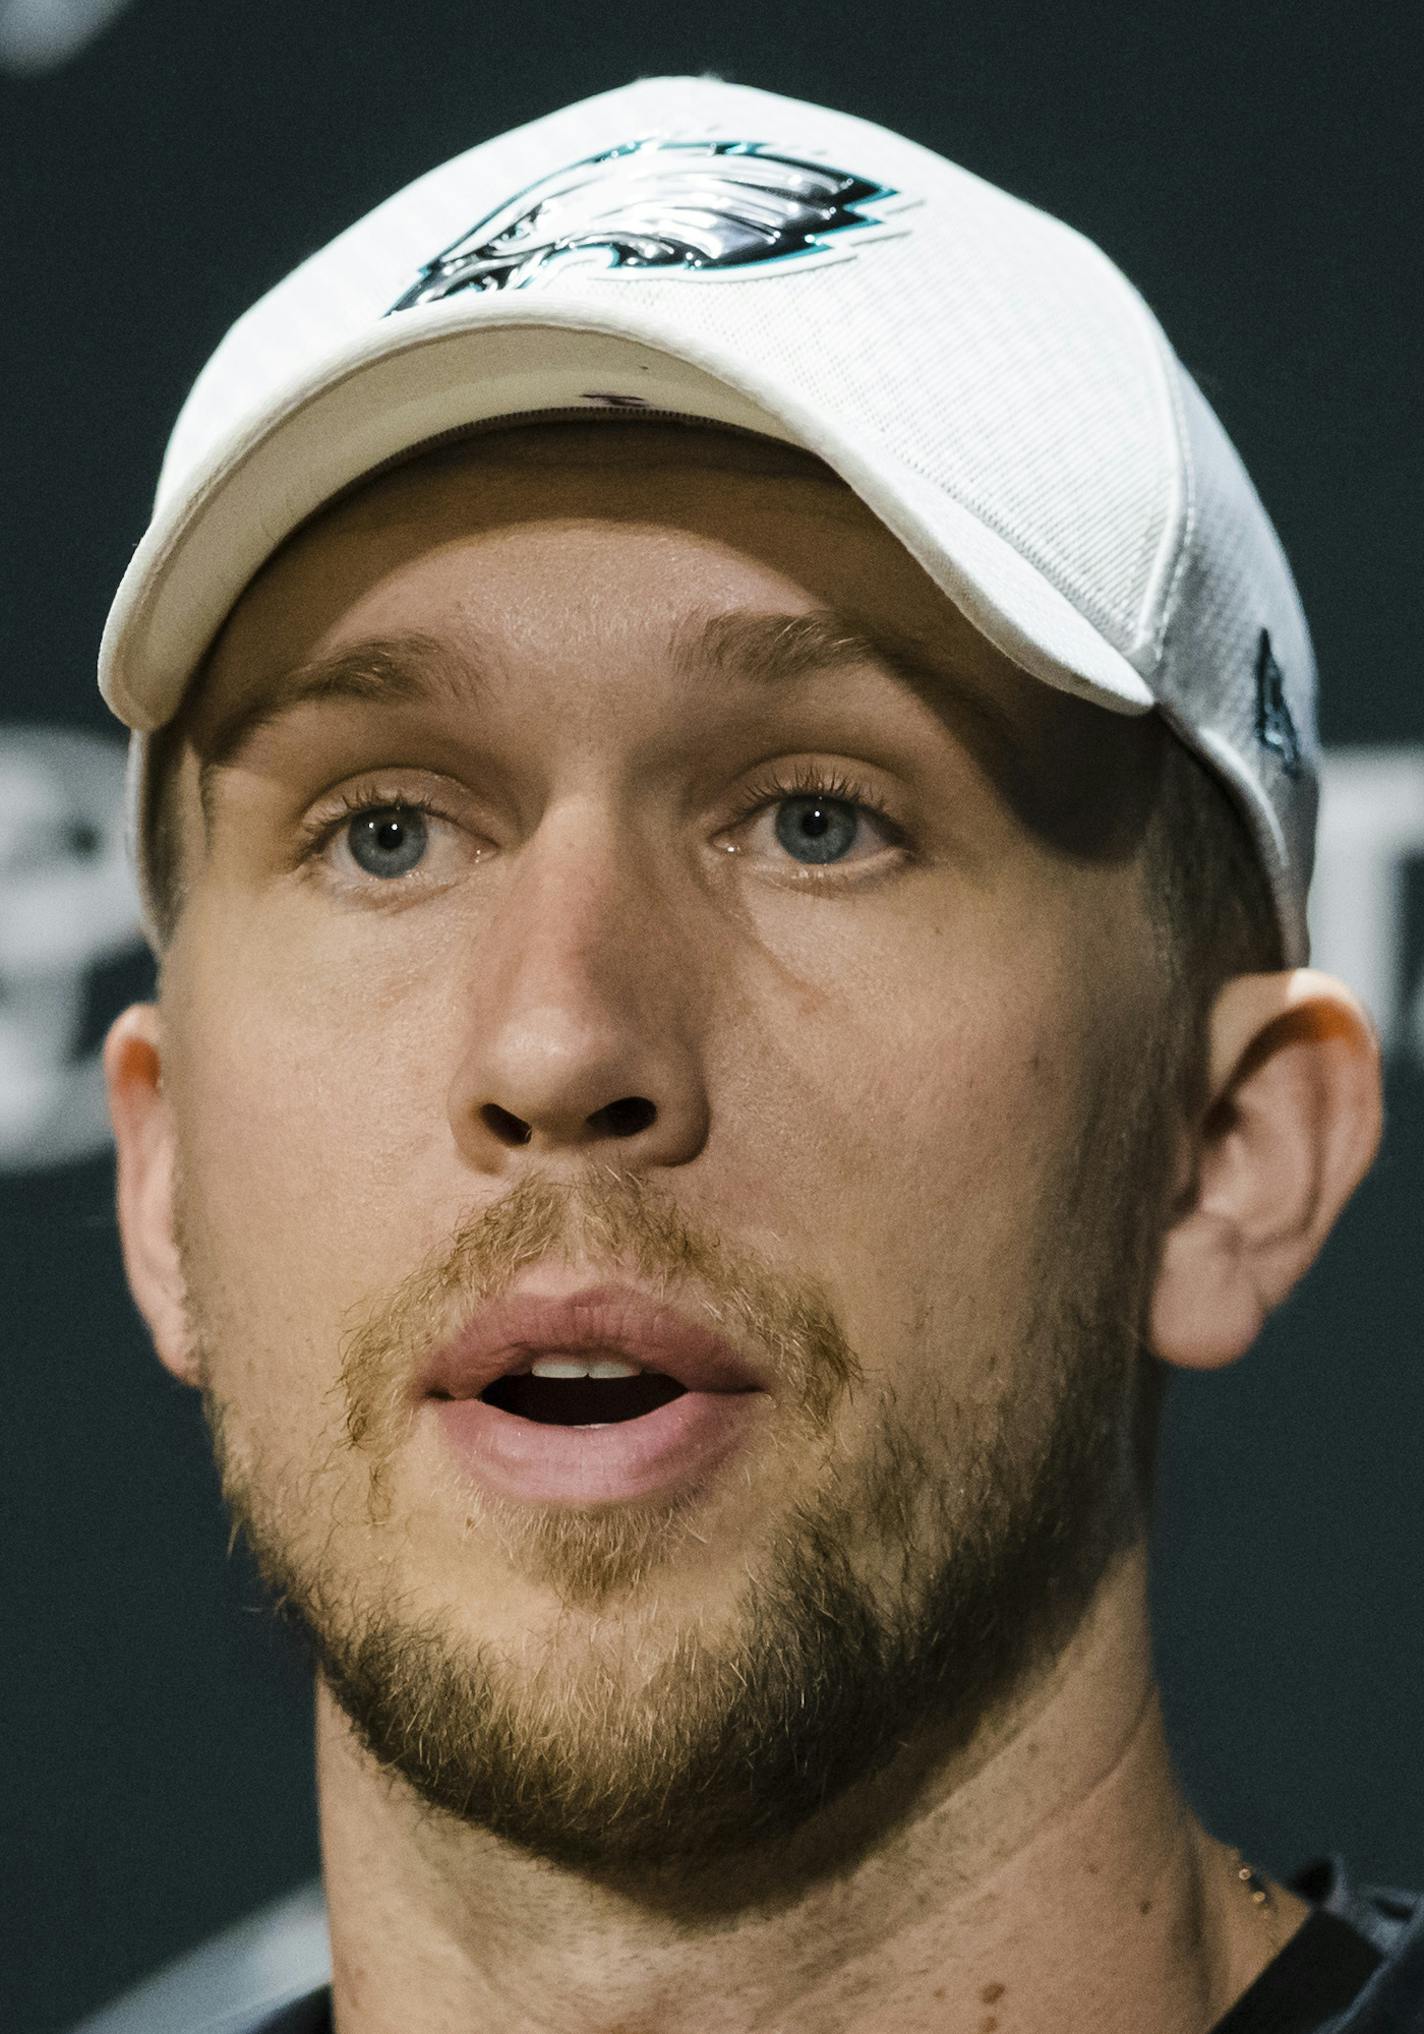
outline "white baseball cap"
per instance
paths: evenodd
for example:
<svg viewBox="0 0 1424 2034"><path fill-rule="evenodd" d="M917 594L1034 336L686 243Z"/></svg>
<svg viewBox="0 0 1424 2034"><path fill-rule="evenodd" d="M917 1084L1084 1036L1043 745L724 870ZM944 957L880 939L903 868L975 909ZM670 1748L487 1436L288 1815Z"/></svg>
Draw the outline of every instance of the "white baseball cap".
<svg viewBox="0 0 1424 2034"><path fill-rule="evenodd" d="M257 569L303 521L353 483L423 447L495 421L605 411L734 425L815 453L854 490L982 632L1031 675L1120 713L1158 712L1221 777L1243 807L1273 887L1288 962L1304 960L1316 795L1313 656L1303 612L1280 543L1237 455L1144 301L1101 251L1073 230L911 141L859 118L711 78L647 79L591 98L468 150L391 197L296 269L237 321L195 381L167 447L152 520L118 589L100 648L100 691L132 737L130 833L150 937L155 913L147 860L148 735L173 717L214 636Z"/></svg>

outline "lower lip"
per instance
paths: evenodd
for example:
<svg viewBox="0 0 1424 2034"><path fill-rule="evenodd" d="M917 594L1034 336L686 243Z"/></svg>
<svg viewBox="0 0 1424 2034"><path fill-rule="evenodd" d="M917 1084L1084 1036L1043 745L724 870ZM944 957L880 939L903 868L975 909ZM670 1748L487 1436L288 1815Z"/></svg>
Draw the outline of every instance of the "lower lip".
<svg viewBox="0 0 1424 2034"><path fill-rule="evenodd" d="M477 1399L433 1400L441 1431L464 1471L493 1494L515 1500L594 1505L636 1500L695 1483L713 1473L747 1439L770 1398L763 1392L689 1392L636 1419L595 1427L560 1426L528 1420Z"/></svg>

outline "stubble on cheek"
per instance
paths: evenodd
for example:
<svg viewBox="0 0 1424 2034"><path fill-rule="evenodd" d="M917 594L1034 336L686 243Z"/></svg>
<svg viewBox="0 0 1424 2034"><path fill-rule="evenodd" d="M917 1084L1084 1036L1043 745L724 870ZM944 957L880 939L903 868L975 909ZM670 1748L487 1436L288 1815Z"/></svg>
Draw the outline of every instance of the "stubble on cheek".
<svg viewBox="0 0 1424 2034"><path fill-rule="evenodd" d="M862 1224L853 1246L907 1315L873 1389L824 1291L696 1229L655 1182L605 1166L564 1182L533 1173L471 1216L374 1302L334 1315L324 1352L308 1318L299 1347L274 1347L272 1306L257 1348L240 1303L261 1269L241 1260L241 1234L191 1238L195 1323L212 1339L209 1393L225 1492L274 1594L297 1614L334 1696L375 1758L433 1807L568 1863L610 1870L697 1869L762 1837L789 1836L921 1735L952 1751L1075 1625L1112 1553L1135 1525L1127 1489L1123 1418L1162 1170L1153 1081L1104 1055L1096 1079L1043 1111L1044 1159L1003 1180L997 1250L972 1196L938 1217L958 1227L937 1259L929 1249L936 1209L922 1207L888 1270ZM499 1505L405 1475L421 1370L432 1348L533 1264L558 1257L631 1271L655 1290L697 1295L732 1339L758 1351L779 1402L766 1427L782 1457L746 1496L750 1533L719 1557L719 1513L692 1504L580 1514ZM547 1584L564 1614L524 1616L499 1640L470 1616L467 1571L434 1558L441 1532L453 1546L498 1544L521 1584ZM660 1586L696 1534L706 1533L722 1573L700 1601ZM288 1431L261 1396L287 1363L320 1372L288 1401L304 1409Z"/></svg>
<svg viewBox="0 0 1424 2034"><path fill-rule="evenodd" d="M1019 1259L995 1272L1024 1286L1015 1347L1000 1349L996 1392L960 1391L986 1350L943 1349L938 1362L864 1392L861 1368L811 1287L793 1288L689 1229L658 1193L614 1174L578 1190L531 1179L473 1220L351 1328L332 1387L335 1442L310 1484L234 1448L225 1485L268 1583L307 1633L326 1682L374 1760L444 1815L498 1832L541 1856L605 1873L713 1875L708 1897L734 1898L742 1880L717 1861L786 1839L918 1743L951 1755L1073 1628L1130 1521L1121 1497L1122 1416L1141 1261L1110 1223L1125 1181L1106 1182L1106 1159L1142 1157L1106 1098L1026 1224ZM621 1259L652 1282L695 1275L734 1332L763 1339L786 1397L789 1470L722 1594L676 1608L653 1574L704 1521L615 1512L575 1520L469 1512L468 1533L490 1523L525 1569L552 1578L565 1609L496 1643L470 1626L459 1599L426 1592L396 1466L410 1421L409 1387L427 1337L537 1256L565 1248ZM331 1524L323 1478L344 1468L368 1479L349 1525ZM855 1421L841 1417L847 1396L861 1389ZM892 1787L871 1817L896 1813Z"/></svg>

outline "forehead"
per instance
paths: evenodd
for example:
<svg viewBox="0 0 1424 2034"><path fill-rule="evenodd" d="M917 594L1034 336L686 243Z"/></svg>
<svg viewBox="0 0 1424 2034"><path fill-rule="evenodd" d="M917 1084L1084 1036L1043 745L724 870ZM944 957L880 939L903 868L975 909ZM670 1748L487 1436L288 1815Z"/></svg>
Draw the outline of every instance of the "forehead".
<svg viewBox="0 0 1424 2034"><path fill-rule="evenodd" d="M597 624L658 633L680 609L753 604L789 611L802 604L874 621L983 680L989 693L1042 692L978 633L850 488L819 459L787 444L716 426L587 418L482 431L417 454L330 503L275 553L241 598L212 649L184 717L201 742L205 719L257 698L305 658L328 651L346 634L379 633L461 617L508 622L511 586L521 611L574 626L573 563L582 562L585 621L601 568L634 599L602 603Z"/></svg>
<svg viewBox="0 0 1424 2034"><path fill-rule="evenodd" d="M870 545L894 542L838 475L813 455L777 441L717 426L629 420L610 413L607 417L478 429L447 444L409 455L375 477L367 476L308 521L277 553L257 582L331 547L383 533L435 531L447 525L470 528L568 515L625 521L694 520L699 503L710 522L732 502L742 514L750 500L774 514L779 504L800 518L830 516L855 522Z"/></svg>

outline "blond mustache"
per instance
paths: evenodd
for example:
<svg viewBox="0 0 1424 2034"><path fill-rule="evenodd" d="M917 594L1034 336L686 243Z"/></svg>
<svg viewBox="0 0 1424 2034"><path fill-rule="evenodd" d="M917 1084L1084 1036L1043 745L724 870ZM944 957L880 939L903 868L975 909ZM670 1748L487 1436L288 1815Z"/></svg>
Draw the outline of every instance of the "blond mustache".
<svg viewBox="0 0 1424 2034"><path fill-rule="evenodd" d="M760 1251L734 1246L691 1221L665 1189L611 1164L597 1164L573 1180L531 1171L499 1198L465 1218L449 1241L433 1249L388 1295L355 1311L342 1338L341 1367L333 1391L341 1396L347 1444L368 1458L373 1517L387 1513L389 1469L418 1406L417 1378L428 1355L472 1313L503 1295L523 1271L544 1262L588 1263L634 1273L661 1298L676 1293L682 1306L703 1309L732 1342L755 1349L778 1397L813 1435L825 1434L841 1401L863 1383L863 1366L850 1346L827 1293L817 1280L779 1271Z"/></svg>

